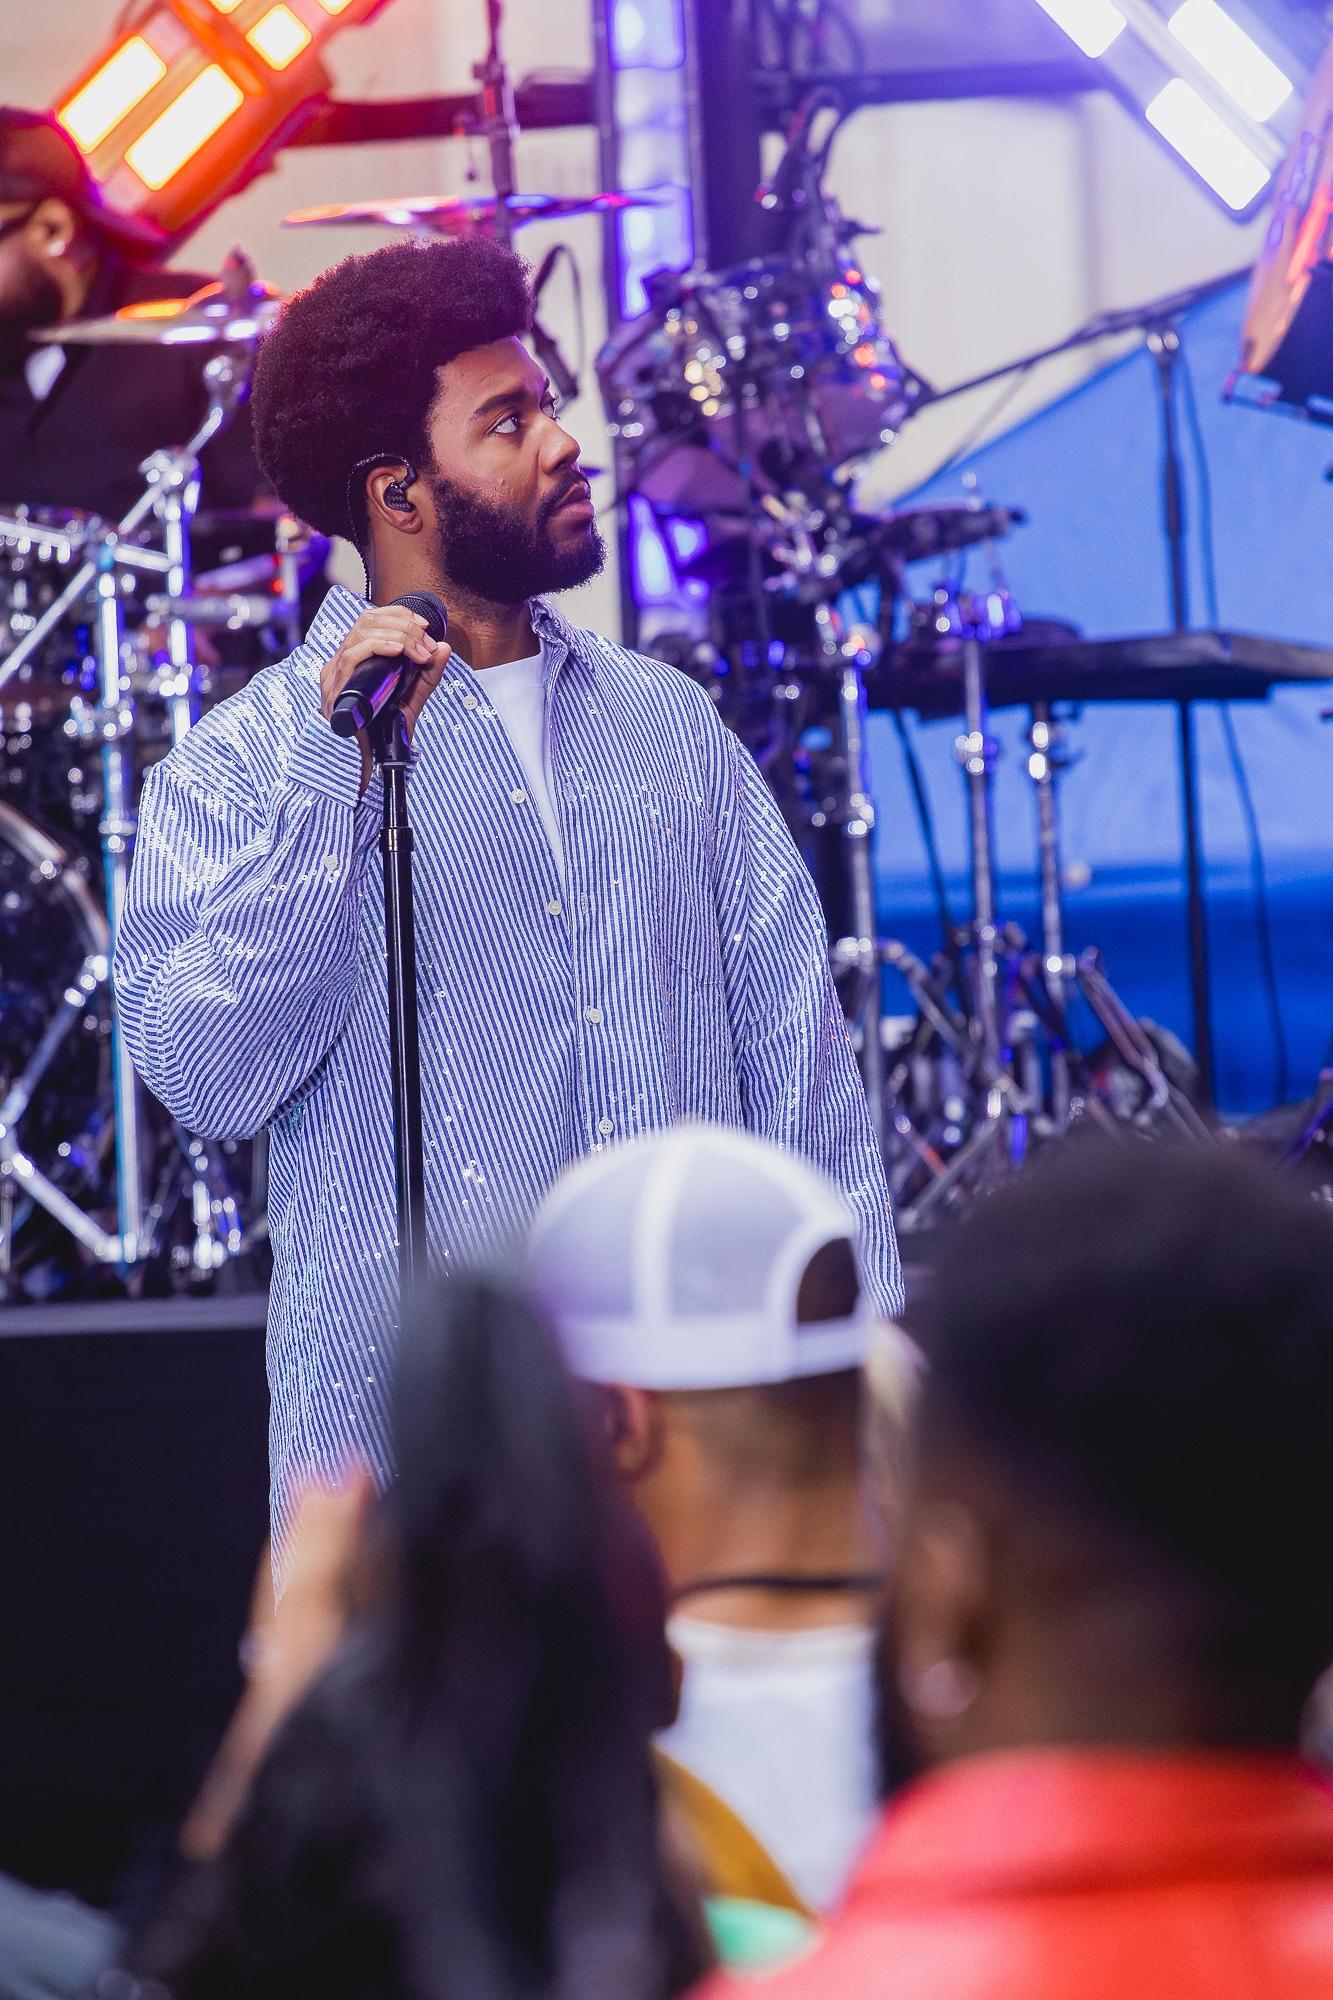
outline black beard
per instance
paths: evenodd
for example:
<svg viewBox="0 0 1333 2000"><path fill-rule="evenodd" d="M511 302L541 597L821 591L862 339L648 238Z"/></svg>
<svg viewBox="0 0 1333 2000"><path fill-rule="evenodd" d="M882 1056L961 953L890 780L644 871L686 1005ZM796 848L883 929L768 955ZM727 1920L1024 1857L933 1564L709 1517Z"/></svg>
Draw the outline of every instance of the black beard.
<svg viewBox="0 0 1333 2000"><path fill-rule="evenodd" d="M438 554L443 575L461 591L493 604L519 604L536 595L563 591L588 581L602 569L608 551L594 524L585 537L562 549L549 534L549 519L580 479L570 481L542 505L535 524L530 524L515 508L499 505L439 474L427 475L438 521Z"/></svg>

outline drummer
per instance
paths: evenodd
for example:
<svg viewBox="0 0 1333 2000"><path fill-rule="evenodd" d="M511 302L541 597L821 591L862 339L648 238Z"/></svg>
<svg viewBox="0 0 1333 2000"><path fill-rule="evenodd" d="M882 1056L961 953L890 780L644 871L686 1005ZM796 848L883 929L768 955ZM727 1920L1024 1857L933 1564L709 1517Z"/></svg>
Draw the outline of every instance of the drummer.
<svg viewBox="0 0 1333 2000"><path fill-rule="evenodd" d="M116 521L129 509L144 485L137 468L153 451L186 443L207 409L198 346L41 345L29 337L41 329L108 314L145 300L188 296L209 280L196 273L159 267L169 241L153 224L109 207L72 140L50 114L0 106L0 506L28 505L86 510ZM266 493L253 456L245 407L201 454L201 510L246 510Z"/></svg>

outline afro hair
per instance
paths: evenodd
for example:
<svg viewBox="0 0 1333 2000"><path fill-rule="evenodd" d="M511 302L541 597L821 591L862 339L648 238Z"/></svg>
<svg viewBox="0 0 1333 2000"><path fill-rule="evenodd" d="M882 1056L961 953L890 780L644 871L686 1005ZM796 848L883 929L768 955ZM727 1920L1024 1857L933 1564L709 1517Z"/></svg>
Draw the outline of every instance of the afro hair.
<svg viewBox="0 0 1333 2000"><path fill-rule="evenodd" d="M360 462L378 457L429 468L428 416L437 391L436 370L472 348L529 330L532 306L526 266L509 248L477 234L430 243L401 242L342 261L289 300L260 348L251 395L254 434L260 466L286 507L320 533L364 539L364 497L353 495L356 518L349 518L349 478Z"/></svg>

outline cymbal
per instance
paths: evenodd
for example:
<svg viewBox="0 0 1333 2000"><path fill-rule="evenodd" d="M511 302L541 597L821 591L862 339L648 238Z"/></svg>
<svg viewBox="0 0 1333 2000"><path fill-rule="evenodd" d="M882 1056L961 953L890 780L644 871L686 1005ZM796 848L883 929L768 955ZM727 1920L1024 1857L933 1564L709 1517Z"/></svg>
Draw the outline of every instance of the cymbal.
<svg viewBox="0 0 1333 2000"><path fill-rule="evenodd" d="M281 219L284 227L372 224L385 227L425 229L447 236L493 229L498 205L496 196L479 194L474 196L427 196L390 198L301 209ZM580 196L558 196L516 192L504 201L513 226L589 213L615 212L632 207L661 205L654 196L615 192L603 192Z"/></svg>
<svg viewBox="0 0 1333 2000"><path fill-rule="evenodd" d="M34 341L50 344L117 344L170 345L196 343L247 345L257 340L279 309L281 297L273 288L257 280L238 287L219 280L184 298L151 300L128 306L111 315L64 323L33 334Z"/></svg>
<svg viewBox="0 0 1333 2000"><path fill-rule="evenodd" d="M901 510L868 525L879 548L904 563L933 559L1006 535L1027 518L1021 509L989 504L976 506L965 503L931 503Z"/></svg>
<svg viewBox="0 0 1333 2000"><path fill-rule="evenodd" d="M1201 630L1089 641L1069 636L1069 629L1047 620L1043 641L1040 625L989 643L983 650L987 699L991 709L1045 702L1162 702L1263 700L1275 685L1333 681L1333 650L1224 631ZM911 709L925 719L964 714L966 695L962 653L957 641L938 646L904 645L885 649L866 679L869 706L879 709Z"/></svg>
<svg viewBox="0 0 1333 2000"><path fill-rule="evenodd" d="M987 504L947 503L921 505L884 516L855 515L851 520L847 556L860 569L871 575L882 557L901 564L941 557L1005 535L1026 519L1022 510ZM681 577L717 585L743 580L751 574L753 524L730 513L709 516L703 508L698 509L714 531L714 539L678 567Z"/></svg>

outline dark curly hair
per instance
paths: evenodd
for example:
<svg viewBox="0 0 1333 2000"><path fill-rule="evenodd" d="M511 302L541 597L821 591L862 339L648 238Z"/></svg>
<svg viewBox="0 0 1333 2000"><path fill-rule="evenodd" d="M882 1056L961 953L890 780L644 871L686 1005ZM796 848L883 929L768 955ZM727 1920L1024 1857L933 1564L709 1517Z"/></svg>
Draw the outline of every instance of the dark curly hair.
<svg viewBox="0 0 1333 2000"><path fill-rule="evenodd" d="M364 493L355 493L349 520L349 476L362 461L404 459L421 470L432 468L426 424L437 389L436 370L469 349L528 331L533 310L526 266L510 249L479 234L423 244L408 240L343 260L289 300L260 348L251 395L254 438L261 469L288 508L320 533L365 539Z"/></svg>

